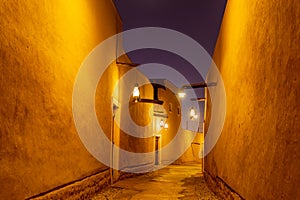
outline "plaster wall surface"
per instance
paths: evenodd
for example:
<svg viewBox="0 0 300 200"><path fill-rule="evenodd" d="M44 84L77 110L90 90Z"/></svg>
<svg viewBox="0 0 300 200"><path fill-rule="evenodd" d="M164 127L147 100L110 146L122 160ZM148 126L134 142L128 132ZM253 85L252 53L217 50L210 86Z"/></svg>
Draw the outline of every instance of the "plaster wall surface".
<svg viewBox="0 0 300 200"><path fill-rule="evenodd" d="M300 90L300 56L299 52L300 30L300 4L298 0L285 1L281 0L253 1L242 0L238 1L228 0L219 36L213 58L219 69L225 85L227 100L227 110L225 124L221 135L215 147L205 159L205 170L214 177L222 180L243 198L251 200L260 199L300 199L300 173L299 169L300 163L300 106L299 102ZM210 115L211 105L208 103L208 119Z"/></svg>
<svg viewBox="0 0 300 200"><path fill-rule="evenodd" d="M0 10L0 95L0 121L0 199L22 199L30 197L107 169L107 167L101 164L88 153L82 144L75 129L72 113L72 91L76 75L82 62L92 49L102 41L117 32L121 24L117 13L111 1L82 0L76 1L30 1L1 1ZM117 73L115 69L112 73Z"/></svg>
<svg viewBox="0 0 300 200"><path fill-rule="evenodd" d="M168 161L172 160L174 164L181 164L187 162L201 162L201 159L199 159L199 154L202 148L201 143L203 140L202 134L197 134L191 131L182 129L181 123L182 117L180 100L174 92L169 88L165 89L167 90L159 89L159 99L164 101L163 107L168 117L166 121L169 127L168 129L163 129L158 133L162 136L160 138L161 144L161 148L172 143L172 151L162 151L161 158L161 163L168 163ZM174 156L179 150L182 154L179 158L175 158ZM180 139L176 142L174 139L177 133ZM192 146L192 142L198 143L193 145Z"/></svg>
<svg viewBox="0 0 300 200"><path fill-rule="evenodd" d="M189 147L185 152L175 163L178 164L183 164L186 162L191 162L202 163L203 161L203 141L204 143L203 133L196 133L196 136L193 132L186 130L182 133L186 135L185 136L186 140L183 142L189 142ZM191 143L189 139L194 136L195 136L192 142Z"/></svg>
<svg viewBox="0 0 300 200"><path fill-rule="evenodd" d="M179 128L180 130L181 126L180 128L181 119L181 115L180 111L179 114L177 108L180 108L180 104L178 99L176 95L168 88L165 89L167 90L159 89L158 93L159 95L159 99L164 101L163 108L165 111L168 117L165 122L168 123L168 129L166 129L162 128L159 134L161 135L161 148L165 147L165 146L170 144L174 138L176 134L180 134ZM166 163L169 161L174 159L173 156L165 151L162 151L161 158L161 160L162 164ZM180 146L174 145L171 147L176 148L180 148ZM174 149L175 153L176 149Z"/></svg>
<svg viewBox="0 0 300 200"><path fill-rule="evenodd" d="M153 113L152 110L153 104L137 102L136 103L132 97L132 93L134 84L130 85L126 84L117 85L118 81L125 73L136 69L126 66L117 66L111 65L105 72L100 80L96 98L97 103L96 108L99 121L107 137L111 140L112 109L110 105L112 100L112 95L115 87L119 87L117 96L115 97L119 106L118 110L120 119L118 125L117 119L114 119L113 140L114 146L126 151L133 153L144 153L153 152L154 148L154 137L141 138L146 133L142 132L138 132L139 135L136 137L126 130L126 127L133 126L128 119L131 118L133 123L135 123L141 127L150 125L150 129L146 130L151 133ZM151 168L154 164L154 152L152 157L127 157L121 154L116 153L113 158L116 165L120 164L120 168L135 172L139 171L139 167ZM147 84L139 87L140 94L141 98L153 99L153 89L151 84ZM130 91L130 97L125 97L124 91L129 89L127 88L132 87ZM139 73L139 79L149 80L141 73ZM110 85L107 87L101 87L104 85ZM102 151L107 151L107 152L111 151L106 149ZM133 128L128 130L136 131ZM127 59L127 64L131 61Z"/></svg>

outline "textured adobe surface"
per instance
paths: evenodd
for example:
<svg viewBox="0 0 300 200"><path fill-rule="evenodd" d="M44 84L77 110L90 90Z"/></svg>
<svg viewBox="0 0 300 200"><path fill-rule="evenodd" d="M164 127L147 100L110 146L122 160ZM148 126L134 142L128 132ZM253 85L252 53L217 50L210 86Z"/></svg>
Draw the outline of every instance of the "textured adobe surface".
<svg viewBox="0 0 300 200"><path fill-rule="evenodd" d="M0 199L24 199L73 181L107 168L101 164L90 155L82 144L76 132L72 115L72 90L76 74L83 60L94 47L108 37L116 33L118 16L110 1L80 0L75 2L65 1L2 1L0 8L0 94L0 121L0 147L0 189Z"/></svg>
<svg viewBox="0 0 300 200"><path fill-rule="evenodd" d="M72 113L72 91L76 75L82 62L92 49L102 41L121 30L121 22L111 0L80 0L75 2L63 1L49 2L28 0L30 1L2 1L0 8L0 95L0 121L0 167L0 199L20 199L29 198L59 188L43 197L48 198L82 198L86 195L90 195L107 183L108 179L108 168L96 160L90 155L82 144L75 129ZM108 138L114 127L114 143L124 149L134 152L150 152L154 150L154 138L146 140L131 137L112 124L111 104L114 87L120 77L131 68L124 66L117 66L113 62L100 80L96 96L96 108L99 121ZM131 107L134 120L138 123L144 125L150 122L148 110L152 108L152 104L136 104ZM174 136L175 129L179 126L180 115L175 112L169 115L172 119L169 130L163 133L166 137L165 144ZM145 98L153 98L153 88L146 86L141 89L141 95ZM173 93L168 93L165 97L166 105L172 101L176 109L179 105ZM154 156L150 163L143 160L137 160L138 165L154 165ZM89 176L99 171L105 171L105 176ZM119 173L114 170L114 180L119 179ZM120 93L118 98L122 98L122 87ZM125 55L124 62L129 62ZM119 159L115 154L116 163ZM115 54L115 48L112 52L106 52Z"/></svg>
<svg viewBox="0 0 300 200"><path fill-rule="evenodd" d="M204 174L205 181L208 187L212 189L214 193L218 195L221 199L239 200L244 200L241 196L231 189L223 180L218 177L213 177L206 171Z"/></svg>
<svg viewBox="0 0 300 200"><path fill-rule="evenodd" d="M62 199L90 199L96 194L100 192L103 188L108 186L110 182L110 174L108 170L96 174L83 179L84 180L77 181L66 186L45 194L31 199L37 200Z"/></svg>
<svg viewBox="0 0 300 200"><path fill-rule="evenodd" d="M300 186L300 147L299 143L300 137L300 106L299 102L300 90L299 69L300 61L299 47L300 27L300 4L298 0L285 1L281 0L253 1L243 0L239 1L229 0L226 9L221 29L214 54L214 59L221 72L225 85L227 97L227 108L226 119L222 134L217 144L205 161L205 169L214 177L218 176L229 186L244 198L252 200L259 199L300 199Z"/></svg>

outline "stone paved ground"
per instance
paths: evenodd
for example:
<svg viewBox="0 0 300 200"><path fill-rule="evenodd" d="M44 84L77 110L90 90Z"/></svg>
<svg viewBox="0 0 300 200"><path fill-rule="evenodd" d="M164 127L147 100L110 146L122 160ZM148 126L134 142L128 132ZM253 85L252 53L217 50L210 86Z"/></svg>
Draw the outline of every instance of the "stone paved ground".
<svg viewBox="0 0 300 200"><path fill-rule="evenodd" d="M162 200L173 200L177 199L182 200L219 200L208 188L205 183L203 175L201 172L201 166L197 164L188 164L184 165L171 165L165 168L158 171L143 175L119 181L99 194L94 197L93 200Z"/></svg>

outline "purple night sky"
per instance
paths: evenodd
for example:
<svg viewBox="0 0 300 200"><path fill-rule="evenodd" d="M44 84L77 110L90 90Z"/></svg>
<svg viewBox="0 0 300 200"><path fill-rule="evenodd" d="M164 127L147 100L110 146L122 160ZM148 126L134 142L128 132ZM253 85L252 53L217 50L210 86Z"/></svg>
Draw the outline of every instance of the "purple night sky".
<svg viewBox="0 0 300 200"><path fill-rule="evenodd" d="M144 27L159 27L171 29L178 31L189 36L195 40L212 56L218 36L227 0L187 0L185 1L179 0L113 0L121 17L123 24L123 31L135 28ZM196 69L187 61L181 57L170 52L154 49L143 49L127 53L133 63L143 64L152 63L160 63L171 67L180 73L191 83L197 83L205 81L205 77L202 78ZM199 102L200 116L200 121L203 121L203 112L204 106L203 102ZM204 97L204 91L202 88L194 90L197 97ZM123 47L126 53L126 41L123 41ZM182 105L190 106L191 102ZM152 70L156 70L154 65Z"/></svg>
<svg viewBox="0 0 300 200"><path fill-rule="evenodd" d="M119 12L123 22L123 30L141 27L162 27L176 30L185 34L191 37L204 47L209 54L212 55L214 50L226 3L226 0L188 0L186 1L172 0L113 0ZM150 63L161 63L173 67L183 74L190 82L199 82L203 81L198 74L188 62L180 57L166 51L150 49L145 49L143 50L135 51L128 54L133 62L141 64Z"/></svg>
<svg viewBox="0 0 300 200"><path fill-rule="evenodd" d="M189 36L195 40L212 56L214 51L215 46L219 32L227 0L187 0L187 1L171 0L113 0L120 14L123 24L123 31L135 28L144 27L161 27L176 30ZM197 83L205 81L205 77L201 78L201 76L198 72L189 62L177 55L166 51L154 49L145 49L141 50L135 51L126 54L131 58L133 63L143 64L152 63L158 63L170 66L175 69L180 73L191 83ZM195 90L196 97L204 97L204 90L202 88ZM200 121L202 121L203 111L203 102L199 102L199 109L201 110ZM123 46L126 52L126 41L123 41ZM156 66L153 66L153 70L155 71Z"/></svg>

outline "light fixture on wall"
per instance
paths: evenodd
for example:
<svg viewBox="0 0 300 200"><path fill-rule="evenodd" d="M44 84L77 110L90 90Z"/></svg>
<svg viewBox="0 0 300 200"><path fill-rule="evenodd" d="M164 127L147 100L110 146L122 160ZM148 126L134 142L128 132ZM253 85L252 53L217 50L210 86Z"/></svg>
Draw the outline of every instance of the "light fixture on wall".
<svg viewBox="0 0 300 200"><path fill-rule="evenodd" d="M180 98L184 98L186 94L183 89L180 89L178 93L177 93Z"/></svg>
<svg viewBox="0 0 300 200"><path fill-rule="evenodd" d="M162 105L165 102L163 101L158 99L158 88L162 88L162 89L166 90L165 86L162 86L158 84L152 83L151 83L153 87L153 99L150 99L140 98L140 93L138 83L136 83L134 88L133 91L133 98L135 103L139 102L140 103L149 103Z"/></svg>
<svg viewBox="0 0 300 200"><path fill-rule="evenodd" d="M161 128L164 127L165 123L164 123L163 119L161 119L159 124Z"/></svg>
<svg viewBox="0 0 300 200"><path fill-rule="evenodd" d="M168 129L169 127L167 121L164 125L164 129Z"/></svg>
<svg viewBox="0 0 300 200"><path fill-rule="evenodd" d="M195 109L192 107L190 111L190 117L194 116L196 113Z"/></svg>
<svg viewBox="0 0 300 200"><path fill-rule="evenodd" d="M190 119L193 120L198 118L198 115L196 114L196 110L192 107L190 111Z"/></svg>
<svg viewBox="0 0 300 200"><path fill-rule="evenodd" d="M138 102L139 100L140 94L138 85L136 82L134 89L133 90L133 94L134 102Z"/></svg>

